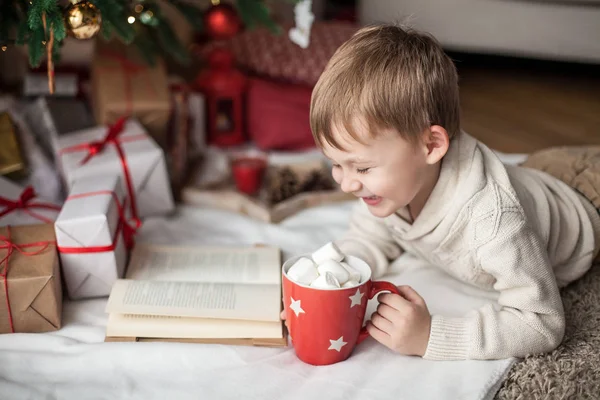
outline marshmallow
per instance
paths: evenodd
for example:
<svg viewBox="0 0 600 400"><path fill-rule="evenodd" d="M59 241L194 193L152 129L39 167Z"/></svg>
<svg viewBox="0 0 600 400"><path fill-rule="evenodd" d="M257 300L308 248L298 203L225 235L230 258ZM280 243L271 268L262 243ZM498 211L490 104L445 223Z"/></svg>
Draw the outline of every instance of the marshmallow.
<svg viewBox="0 0 600 400"><path fill-rule="evenodd" d="M293 281L303 284L310 285L313 281L319 277L318 271L313 261L306 257L302 257L297 260L287 272L287 276Z"/></svg>
<svg viewBox="0 0 600 400"><path fill-rule="evenodd" d="M349 275L349 280L360 282L361 280L361 273L352 267L348 264L348 263L344 262L339 263L345 268Z"/></svg>
<svg viewBox="0 0 600 400"><path fill-rule="evenodd" d="M342 288L350 288L358 286L360 283L357 281L352 280L348 280L347 282L342 285Z"/></svg>
<svg viewBox="0 0 600 400"><path fill-rule="evenodd" d="M328 271L335 276L340 285L344 284L348 280L350 276L348 272L339 262L332 260L325 260L317 267L319 275L325 275Z"/></svg>
<svg viewBox="0 0 600 400"><path fill-rule="evenodd" d="M314 262L318 265L327 260L342 261L344 258L344 256L336 245L332 242L329 242L317 250L312 254L312 258Z"/></svg>
<svg viewBox="0 0 600 400"><path fill-rule="evenodd" d="M340 288L340 284L332 273L326 272L325 274L320 276L312 282L310 286L321 289L335 289Z"/></svg>

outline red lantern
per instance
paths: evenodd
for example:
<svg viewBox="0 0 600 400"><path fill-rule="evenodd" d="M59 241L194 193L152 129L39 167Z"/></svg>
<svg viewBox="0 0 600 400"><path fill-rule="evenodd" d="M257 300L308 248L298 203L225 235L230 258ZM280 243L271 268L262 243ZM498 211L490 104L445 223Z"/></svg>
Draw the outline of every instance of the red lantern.
<svg viewBox="0 0 600 400"><path fill-rule="evenodd" d="M224 147L242 144L245 140L244 130L243 103L247 80L243 74L234 67L234 58L231 52L222 48L216 48L208 55L209 68L199 74L195 82L197 89L205 95L207 107L207 118L208 124L207 133L208 144Z"/></svg>

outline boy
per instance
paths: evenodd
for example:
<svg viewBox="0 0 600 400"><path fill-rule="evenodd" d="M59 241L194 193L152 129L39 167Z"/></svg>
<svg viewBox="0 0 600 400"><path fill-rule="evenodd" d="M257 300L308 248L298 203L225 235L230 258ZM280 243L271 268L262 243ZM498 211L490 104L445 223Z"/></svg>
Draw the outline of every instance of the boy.
<svg viewBox="0 0 600 400"><path fill-rule="evenodd" d="M424 301L411 287L400 286L402 295L384 294L379 296L380 303L367 330L379 342L400 353L438 360L483 359L518 357L554 350L564 337L565 321L559 288L581 277L590 267L600 248L600 217L592 202L560 180L536 169L503 165L491 150L460 130L457 73L453 63L433 37L394 26L376 26L362 29L338 49L314 88L311 105L311 126L315 140L332 163L332 175L345 192L355 194L359 199L351 218L349 232L337 244L344 253L357 256L368 262L376 277L384 274L390 262L406 250L436 265L460 280L499 292L499 307L487 305L462 317L431 316Z"/></svg>

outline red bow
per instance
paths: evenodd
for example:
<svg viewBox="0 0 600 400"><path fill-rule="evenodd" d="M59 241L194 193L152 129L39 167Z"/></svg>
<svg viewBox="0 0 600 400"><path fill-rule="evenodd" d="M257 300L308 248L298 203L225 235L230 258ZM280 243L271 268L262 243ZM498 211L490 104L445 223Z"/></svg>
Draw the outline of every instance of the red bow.
<svg viewBox="0 0 600 400"><path fill-rule="evenodd" d="M9 322L12 333L15 333L9 297L8 286L8 280L9 260L14 250L15 250L25 256L33 256L41 253L47 249L49 245L56 243L53 241L40 242L18 245L13 242L10 237L10 226L7 226L7 236L0 235L0 249L7 249L7 253L5 257L0 260L0 269L4 263L4 270L0 275L3 279L4 283L5 297L7 306ZM36 247L40 246L44 246L36 252L28 252L23 248Z"/></svg>
<svg viewBox="0 0 600 400"><path fill-rule="evenodd" d="M44 222L51 223L51 220L35 213L28 209L31 208L42 208L56 211L60 211L60 207L52 204L38 203L30 203L37 196L32 186L28 186L23 191L17 200L11 200L6 198L0 197L0 206L5 207L0 213L0 218L16 210L22 210L34 217Z"/></svg>
<svg viewBox="0 0 600 400"><path fill-rule="evenodd" d="M96 141L87 143L80 144L81 149L84 149L88 151L88 155L81 161L81 165L85 164L92 158L96 155L102 152L107 144L116 144L119 136L124 130L125 123L127 119L126 117L122 117L118 120L112 125L109 126L108 131L104 138L100 141Z"/></svg>
<svg viewBox="0 0 600 400"><path fill-rule="evenodd" d="M129 137L122 140L119 137L124 130L127 117L121 117L117 122L109 126L107 133L102 140L84 143L63 149L58 154L87 150L88 154L80 163L82 165L88 162L95 156L101 153L104 149L106 145L111 144L113 145L120 159L129 197L131 201L131 209L132 217L137 220L138 216L135 193L125 154L121 146L122 141L133 141L141 139L145 139L145 135L138 135Z"/></svg>

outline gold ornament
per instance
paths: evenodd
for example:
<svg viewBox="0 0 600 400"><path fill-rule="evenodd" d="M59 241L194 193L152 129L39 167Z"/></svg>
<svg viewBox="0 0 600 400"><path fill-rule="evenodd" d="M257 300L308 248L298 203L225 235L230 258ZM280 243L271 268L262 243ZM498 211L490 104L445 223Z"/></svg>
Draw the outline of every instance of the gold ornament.
<svg viewBox="0 0 600 400"><path fill-rule="evenodd" d="M102 20L100 10L95 5L88 1L84 0L69 6L66 11L65 18L66 25L70 34L78 39L89 39L94 37L100 30Z"/></svg>

